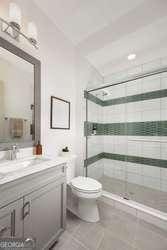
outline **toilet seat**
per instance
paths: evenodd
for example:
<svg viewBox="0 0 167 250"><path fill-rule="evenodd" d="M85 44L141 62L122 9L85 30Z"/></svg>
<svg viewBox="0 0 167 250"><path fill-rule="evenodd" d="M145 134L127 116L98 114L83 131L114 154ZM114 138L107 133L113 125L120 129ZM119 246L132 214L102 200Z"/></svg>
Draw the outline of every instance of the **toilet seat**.
<svg viewBox="0 0 167 250"><path fill-rule="evenodd" d="M77 190L75 191L81 192L87 194L95 194L101 192L101 188L100 190L92 191L86 191L82 189L79 189L71 185L72 189Z"/></svg>
<svg viewBox="0 0 167 250"><path fill-rule="evenodd" d="M71 184L72 188L79 192L85 193L89 193L92 194L101 192L102 188L102 184L97 181L93 179L88 177L79 176L77 177L73 179L72 178Z"/></svg>

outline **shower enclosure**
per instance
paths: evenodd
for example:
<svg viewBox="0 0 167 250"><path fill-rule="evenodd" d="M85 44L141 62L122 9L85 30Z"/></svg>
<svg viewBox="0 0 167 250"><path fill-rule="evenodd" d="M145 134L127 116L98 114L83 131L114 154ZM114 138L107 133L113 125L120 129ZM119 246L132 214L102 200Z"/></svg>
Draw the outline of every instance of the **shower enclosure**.
<svg viewBox="0 0 167 250"><path fill-rule="evenodd" d="M146 71L147 67L142 66L139 74L134 76L127 73L126 78L111 80L111 84L98 88L85 91L86 109L85 133L86 139L86 154L85 165L86 175L99 180L102 184L105 192L120 196L128 200L132 200L165 213L167 213L167 68L161 64L159 68Z"/></svg>

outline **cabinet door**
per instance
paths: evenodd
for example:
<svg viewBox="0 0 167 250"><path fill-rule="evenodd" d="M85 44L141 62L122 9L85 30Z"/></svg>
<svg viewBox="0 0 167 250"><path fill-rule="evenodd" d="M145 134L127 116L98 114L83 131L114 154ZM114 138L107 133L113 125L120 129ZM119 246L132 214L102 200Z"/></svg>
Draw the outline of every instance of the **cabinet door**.
<svg viewBox="0 0 167 250"><path fill-rule="evenodd" d="M24 213L23 211L24 217L24 238L32 238L36 240L36 249L40 249L39 250L47 248L53 244L57 237L63 229L65 225L65 214L66 208L65 204L66 204L65 200L66 194L66 185L60 181L59 183L55 183L49 184L41 189L30 194L24 198Z"/></svg>
<svg viewBox="0 0 167 250"><path fill-rule="evenodd" d="M16 237L21 238L23 237L23 225L22 214L23 200L18 200L0 209L0 238Z"/></svg>

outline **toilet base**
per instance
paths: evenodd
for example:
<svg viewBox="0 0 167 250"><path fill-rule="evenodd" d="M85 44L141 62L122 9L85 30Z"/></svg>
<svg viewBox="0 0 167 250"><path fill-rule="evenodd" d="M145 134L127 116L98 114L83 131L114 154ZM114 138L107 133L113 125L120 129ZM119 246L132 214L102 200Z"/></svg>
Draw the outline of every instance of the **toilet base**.
<svg viewBox="0 0 167 250"><path fill-rule="evenodd" d="M97 200L101 195L100 191L98 194L91 194L91 198L90 199L90 194L85 197L83 197L83 195L86 196L86 194L79 193L74 190L72 192L71 186L69 185L67 185L67 209L81 219L87 222L97 222L100 220L99 211L98 207ZM82 198L81 196L82 194Z"/></svg>
<svg viewBox="0 0 167 250"><path fill-rule="evenodd" d="M79 198L78 203L78 217L85 221L90 222L98 222L100 220L99 213L98 205L97 204L96 199L91 199L93 200L89 199Z"/></svg>

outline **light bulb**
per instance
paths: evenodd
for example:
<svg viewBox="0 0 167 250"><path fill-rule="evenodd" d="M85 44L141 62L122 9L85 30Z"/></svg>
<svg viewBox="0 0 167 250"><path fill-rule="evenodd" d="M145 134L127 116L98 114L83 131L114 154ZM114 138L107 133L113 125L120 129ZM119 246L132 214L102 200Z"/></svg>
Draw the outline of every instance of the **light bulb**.
<svg viewBox="0 0 167 250"><path fill-rule="evenodd" d="M21 25L21 11L20 7L16 4L17 3L11 2L9 6L9 15L10 23L16 27L16 28L20 29Z"/></svg>
<svg viewBox="0 0 167 250"><path fill-rule="evenodd" d="M30 22L28 24L28 36L32 43L37 44L37 38L38 34L36 25L34 24L36 23Z"/></svg>
<svg viewBox="0 0 167 250"><path fill-rule="evenodd" d="M128 56L128 60L134 60L136 58L136 54L129 54Z"/></svg>

